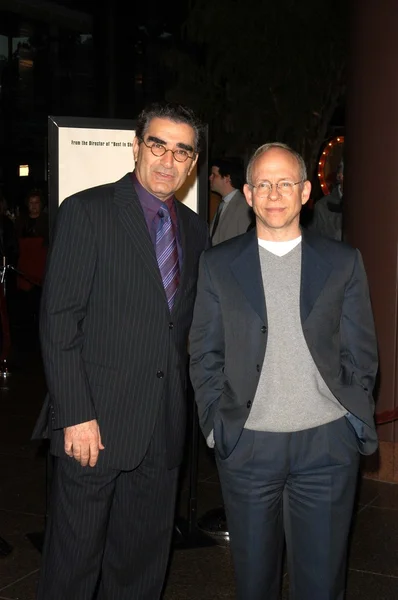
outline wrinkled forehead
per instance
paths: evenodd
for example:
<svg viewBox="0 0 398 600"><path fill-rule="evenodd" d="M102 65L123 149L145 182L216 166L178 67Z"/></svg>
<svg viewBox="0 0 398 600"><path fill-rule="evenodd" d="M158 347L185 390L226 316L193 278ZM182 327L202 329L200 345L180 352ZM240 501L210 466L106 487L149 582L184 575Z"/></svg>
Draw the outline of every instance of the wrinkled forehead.
<svg viewBox="0 0 398 600"><path fill-rule="evenodd" d="M295 156L286 150L278 148L273 148L260 155L254 163L252 170L252 176L254 180L287 179L295 179L300 177L300 166Z"/></svg>
<svg viewBox="0 0 398 600"><path fill-rule="evenodd" d="M145 138L148 139L148 137L155 138L159 140L166 145L171 146L176 146L180 145L189 146L195 149L195 132L193 128L186 123L177 122L167 119L155 117L149 123L145 133Z"/></svg>

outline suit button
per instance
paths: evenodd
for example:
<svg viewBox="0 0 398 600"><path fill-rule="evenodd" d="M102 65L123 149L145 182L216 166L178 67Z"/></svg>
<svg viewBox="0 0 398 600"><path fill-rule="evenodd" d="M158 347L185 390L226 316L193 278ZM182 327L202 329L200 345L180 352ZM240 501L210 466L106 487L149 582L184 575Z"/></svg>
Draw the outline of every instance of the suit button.
<svg viewBox="0 0 398 600"><path fill-rule="evenodd" d="M174 328L174 325L171 321L169 324L169 328L170 330Z"/></svg>
<svg viewBox="0 0 398 600"><path fill-rule="evenodd" d="M257 363L256 368L257 372L260 372L260 365L258 364Z"/></svg>
<svg viewBox="0 0 398 600"><path fill-rule="evenodd" d="M250 399L247 403L247 408L250 408L252 406L252 402Z"/></svg>
<svg viewBox="0 0 398 600"><path fill-rule="evenodd" d="M262 326L261 328L261 332L264 333L266 333L267 329L267 328L266 326Z"/></svg>
<svg viewBox="0 0 398 600"><path fill-rule="evenodd" d="M164 372L160 370L158 372L157 370L156 376L157 374L157 378L162 379L164 376Z"/></svg>

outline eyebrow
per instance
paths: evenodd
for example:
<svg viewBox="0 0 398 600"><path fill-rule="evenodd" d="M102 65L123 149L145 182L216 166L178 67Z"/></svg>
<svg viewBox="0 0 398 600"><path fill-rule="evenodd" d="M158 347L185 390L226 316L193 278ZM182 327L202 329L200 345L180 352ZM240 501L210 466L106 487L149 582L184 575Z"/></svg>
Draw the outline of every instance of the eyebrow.
<svg viewBox="0 0 398 600"><path fill-rule="evenodd" d="M165 146L167 145L167 142L155 136L148 136L147 141L153 141L153 142L161 144ZM192 146L187 144L181 143L177 143L176 146L189 152L194 152L194 150Z"/></svg>
<svg viewBox="0 0 398 600"><path fill-rule="evenodd" d="M287 182L293 182L293 178L289 177L282 177L284 178L280 178L276 183ZM274 183L270 181L271 180L265 179L261 179L257 182L260 183Z"/></svg>

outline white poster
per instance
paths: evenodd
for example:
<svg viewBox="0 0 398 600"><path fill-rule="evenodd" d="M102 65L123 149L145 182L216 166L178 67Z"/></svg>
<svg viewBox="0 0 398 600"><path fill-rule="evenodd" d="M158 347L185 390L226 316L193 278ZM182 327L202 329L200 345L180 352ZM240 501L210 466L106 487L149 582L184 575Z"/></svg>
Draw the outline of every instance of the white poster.
<svg viewBox="0 0 398 600"><path fill-rule="evenodd" d="M58 200L59 204L67 197L79 191L102 184L117 181L127 173L133 171L134 167L133 148L134 130L120 129L71 127L58 127ZM176 193L176 197L194 211L198 212L199 203L198 192L197 172L196 166L183 187Z"/></svg>

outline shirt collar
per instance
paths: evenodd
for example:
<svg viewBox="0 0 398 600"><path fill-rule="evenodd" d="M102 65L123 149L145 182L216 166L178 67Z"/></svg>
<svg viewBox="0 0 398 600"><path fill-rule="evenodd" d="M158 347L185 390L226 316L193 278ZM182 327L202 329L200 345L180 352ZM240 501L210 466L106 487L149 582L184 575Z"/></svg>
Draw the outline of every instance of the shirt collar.
<svg viewBox="0 0 398 600"><path fill-rule="evenodd" d="M237 191L235 188L233 191L229 192L226 196L222 198L223 202L226 204L230 201Z"/></svg>
<svg viewBox="0 0 398 600"><path fill-rule="evenodd" d="M162 201L147 190L146 190L138 180L138 179L134 170L131 175L134 186L140 201L143 207L152 212L157 212L162 206L166 205L170 213L171 210L174 203L174 195L172 195L164 201Z"/></svg>

